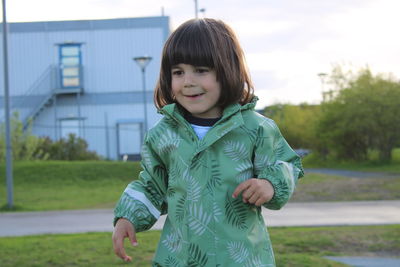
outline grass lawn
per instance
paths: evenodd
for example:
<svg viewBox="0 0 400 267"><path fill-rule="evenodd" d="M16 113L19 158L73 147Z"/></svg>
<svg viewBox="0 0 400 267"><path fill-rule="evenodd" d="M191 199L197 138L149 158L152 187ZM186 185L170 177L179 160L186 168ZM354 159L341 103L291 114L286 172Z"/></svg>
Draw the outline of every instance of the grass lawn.
<svg viewBox="0 0 400 267"><path fill-rule="evenodd" d="M64 161L47 162L43 161L37 161L35 162L15 162L14 167L14 201L17 210L23 211L54 210L77 209L102 208L110 208L114 206L120 195L128 183L136 178L140 168L139 163L127 163L117 162L95 161L70 162ZM6 205L6 186L4 182L0 183L0 206ZM4 164L0 166L0 172L5 174L5 169Z"/></svg>
<svg viewBox="0 0 400 267"><path fill-rule="evenodd" d="M332 201L350 201L373 200L400 200L400 174L398 178L351 178L321 174L310 173L299 180L298 185L290 202Z"/></svg>
<svg viewBox="0 0 400 267"><path fill-rule="evenodd" d="M305 168L323 168L342 169L360 171L383 172L396 173L400 174L400 147L392 150L392 158L391 162L383 163L378 161L378 159L376 151L371 152L369 156L369 160L362 162L353 162L348 160L344 161L323 160L314 154L310 154L303 159L303 164Z"/></svg>
<svg viewBox="0 0 400 267"><path fill-rule="evenodd" d="M337 267L345 265L328 260L322 256L372 256L395 257L400 255L400 225L392 225L390 226L324 227L316 227L304 228L300 227L286 228L270 228L270 233L276 256L277 266L300 266L304 267L325 266ZM134 248L126 244L128 254L132 256L135 262L128 264L114 256L111 241L111 233L100 233L57 235L47 235L20 237L12 237L0 238L0 266L4 267L9 266L116 266L127 265L140 267L149 265L154 253L160 235L160 231L151 231L138 234L139 247Z"/></svg>
<svg viewBox="0 0 400 267"><path fill-rule="evenodd" d="M15 162L14 167L14 201L17 211L33 211L79 209L108 208L113 207L128 183L137 178L140 168L139 162L133 162L126 163L118 162L95 161L69 162L55 161L53 162L39 161L35 162ZM291 201L341 201L364 200L387 200L400 199L400 176L396 178L346 178L321 174L308 174L300 180L294 196ZM6 182L0 182L0 211L6 211ZM0 168L0 174L5 172L4 163Z"/></svg>

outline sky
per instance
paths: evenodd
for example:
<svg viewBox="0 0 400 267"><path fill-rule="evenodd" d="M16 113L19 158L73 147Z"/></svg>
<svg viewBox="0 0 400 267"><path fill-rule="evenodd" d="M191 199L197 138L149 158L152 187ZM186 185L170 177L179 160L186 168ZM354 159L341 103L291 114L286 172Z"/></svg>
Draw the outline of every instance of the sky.
<svg viewBox="0 0 400 267"><path fill-rule="evenodd" d="M332 1L310 0L274 0L198 0L198 8L206 10L199 13L199 17L209 17L223 20L234 29L245 53L247 62L255 87L255 93L260 99L257 106L259 108L278 103L287 103L296 104L303 103L316 104L321 101L323 88L318 73L330 73L334 65L340 65L347 69L355 71L368 66L374 74L389 73L400 79L400 38L398 27L400 23L400 0L336 0ZM103 19L155 16L165 15L169 16L172 30L185 21L195 16L195 0L148 0L144 1L126 0L8 0L7 5L7 22L49 21Z"/></svg>

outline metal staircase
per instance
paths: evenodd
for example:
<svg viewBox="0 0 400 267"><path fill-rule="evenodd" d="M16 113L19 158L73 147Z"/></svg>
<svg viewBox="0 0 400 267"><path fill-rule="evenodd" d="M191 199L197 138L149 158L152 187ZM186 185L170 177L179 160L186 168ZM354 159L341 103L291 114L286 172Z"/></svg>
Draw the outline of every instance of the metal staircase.
<svg viewBox="0 0 400 267"><path fill-rule="evenodd" d="M82 93L82 88L64 89L60 89L60 68L56 65L49 65L33 84L29 88L24 95L16 97L16 100L11 103L11 111L13 112L17 111L19 113L19 117L23 124L24 130L28 127L30 122L33 122L40 114L46 108L54 104L53 102L58 95L67 94L78 94Z"/></svg>

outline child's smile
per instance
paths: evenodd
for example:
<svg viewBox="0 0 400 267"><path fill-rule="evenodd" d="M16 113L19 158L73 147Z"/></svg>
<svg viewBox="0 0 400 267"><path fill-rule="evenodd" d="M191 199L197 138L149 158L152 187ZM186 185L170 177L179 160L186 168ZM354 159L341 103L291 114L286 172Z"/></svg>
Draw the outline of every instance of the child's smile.
<svg viewBox="0 0 400 267"><path fill-rule="evenodd" d="M193 99L198 98L203 95L204 95L204 93L200 93L200 94L189 95L185 95L185 96Z"/></svg>
<svg viewBox="0 0 400 267"><path fill-rule="evenodd" d="M195 117L206 118L216 118L221 116L223 110L217 105L218 99L219 101L221 91L219 82L217 80L215 71L208 67L195 66L187 64L179 64L172 67L171 74L172 72L172 92L176 99L176 101Z"/></svg>

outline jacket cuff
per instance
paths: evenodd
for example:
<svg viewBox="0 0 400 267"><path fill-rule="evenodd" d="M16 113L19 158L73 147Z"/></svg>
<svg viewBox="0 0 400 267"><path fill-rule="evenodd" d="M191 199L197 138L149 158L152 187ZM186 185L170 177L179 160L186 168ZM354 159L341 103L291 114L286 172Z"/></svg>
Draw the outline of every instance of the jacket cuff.
<svg viewBox="0 0 400 267"><path fill-rule="evenodd" d="M259 179L265 179L269 181L272 185L274 189L274 194L271 200L264 204L263 206L269 209L276 210L280 209L287 203L290 198L292 194L293 189L290 189L288 183L285 178L280 171L276 166L271 166L259 174Z"/></svg>
<svg viewBox="0 0 400 267"><path fill-rule="evenodd" d="M286 183L283 182L278 179L262 178L259 179L265 179L269 181L272 185L274 189L274 194L271 200L264 204L263 206L269 209L274 210L278 210L282 208L288 201L291 195L291 193Z"/></svg>
<svg viewBox="0 0 400 267"><path fill-rule="evenodd" d="M151 228L157 220L148 210L146 206L141 202L135 199L130 198L124 194L121 198L114 211L114 220L113 224L115 225L119 218L123 218L127 219L132 223L134 227L136 232L139 232L147 230Z"/></svg>

